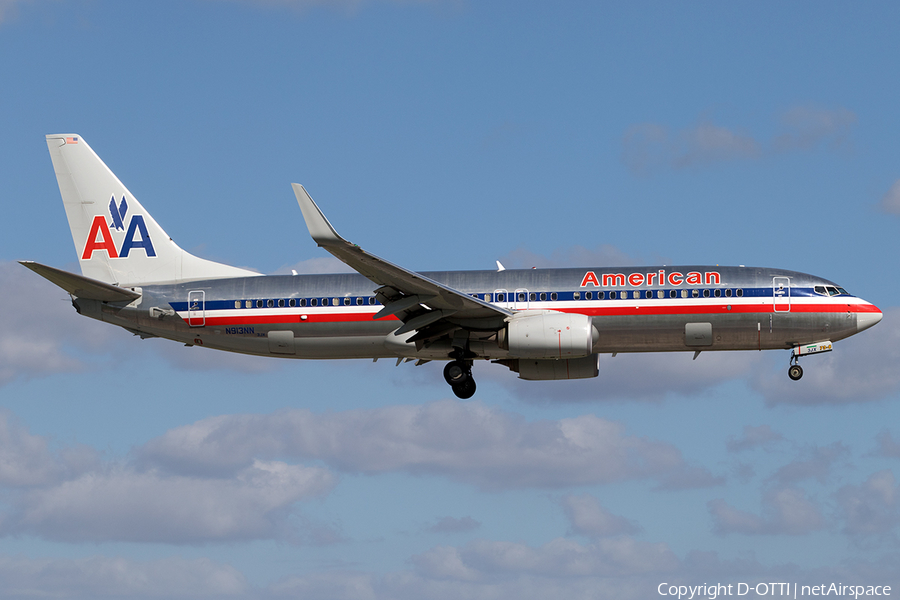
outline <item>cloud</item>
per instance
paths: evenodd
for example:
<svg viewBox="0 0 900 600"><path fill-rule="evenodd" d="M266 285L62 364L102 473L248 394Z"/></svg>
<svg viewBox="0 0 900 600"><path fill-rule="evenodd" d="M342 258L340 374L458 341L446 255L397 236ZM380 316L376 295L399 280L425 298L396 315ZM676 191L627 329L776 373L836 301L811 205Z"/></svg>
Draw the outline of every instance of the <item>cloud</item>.
<svg viewBox="0 0 900 600"><path fill-rule="evenodd" d="M708 122L703 122L672 134L667 127L652 123L645 123L632 126L626 131L623 137L622 159L632 172L639 175L644 175L664 167L676 169L695 166L702 166L717 162L737 159L758 158L762 153L759 143L748 135Z"/></svg>
<svg viewBox="0 0 900 600"><path fill-rule="evenodd" d="M790 484L812 478L823 484L826 483L832 467L839 458L849 455L849 448L840 442L836 442L824 447L815 446L804 451L804 457L795 460L781 467L772 475L771 479L782 484Z"/></svg>
<svg viewBox="0 0 900 600"><path fill-rule="evenodd" d="M890 458L900 458L900 443L896 442L888 430L883 430L876 437L877 443L877 447L872 455Z"/></svg>
<svg viewBox="0 0 900 600"><path fill-rule="evenodd" d="M822 513L816 505L808 499L802 490L788 487L769 490L763 497L762 514L758 515L734 508L722 499L716 499L706 503L713 521L715 532L722 535L736 533L758 535L771 535L780 534L801 535L822 529L825 523Z"/></svg>
<svg viewBox="0 0 900 600"><path fill-rule="evenodd" d="M622 160L635 175L646 175L663 168L678 169L707 166L720 162L755 159L769 155L793 151L809 151L824 145L832 149L846 145L852 127L858 120L853 112L843 108L829 109L810 106L799 106L786 110L778 119L781 131L768 142L758 140L748 133L714 123L707 119L673 133L667 126L655 123L640 123L627 128L622 139Z"/></svg>
<svg viewBox="0 0 900 600"><path fill-rule="evenodd" d="M776 136L772 142L772 146L775 151L809 150L826 143L832 148L838 148L847 142L851 127L857 123L857 117L853 112L843 108L833 109L826 109L814 106L798 106L790 109L781 115L780 120L782 126L786 131Z"/></svg>
<svg viewBox="0 0 900 600"><path fill-rule="evenodd" d="M588 545L583 545L571 540L557 538L540 547L535 548L524 543L476 540L460 548L439 546L413 557L412 561L419 573L430 578L466 581L490 581L523 574L560 577L618 576L669 572L678 566L679 561L665 544L644 542L625 537L602 539Z"/></svg>
<svg viewBox="0 0 900 600"><path fill-rule="evenodd" d="M880 209L885 212L891 214L900 215L900 178L894 182L879 204Z"/></svg>
<svg viewBox="0 0 900 600"><path fill-rule="evenodd" d="M865 482L857 486L851 485L843 486L836 492L835 497L838 503L838 514L845 522L844 532L857 539L868 538L880 538L896 540L895 528L900 522L900 504L898 504L898 490L893 473L889 470L883 470L872 474Z"/></svg>
<svg viewBox="0 0 900 600"><path fill-rule="evenodd" d="M640 532L641 528L636 522L611 513L599 504L598 500L592 495L566 495L559 501L570 523L570 533L595 538L632 534Z"/></svg>
<svg viewBox="0 0 900 600"><path fill-rule="evenodd" d="M781 434L773 431L769 425L762 425L757 427L746 425L743 429L743 435L739 438L730 435L726 445L727 451L734 453L746 451L760 447L769 449L777 443L786 440Z"/></svg>
<svg viewBox="0 0 900 600"><path fill-rule="evenodd" d="M78 316L71 303L67 293L15 262L0 262L0 312L5 315L4 326L0 334L0 386L20 378L28 378L55 373L80 371L86 364L68 350L73 347L90 353L100 351L111 339L111 330L98 325L96 334L89 334L87 320Z"/></svg>
<svg viewBox="0 0 900 600"><path fill-rule="evenodd" d="M25 0L0 0L0 24L10 20L16 16L18 11L18 6L27 1Z"/></svg>
<svg viewBox="0 0 900 600"><path fill-rule="evenodd" d="M892 307L883 310L884 316L882 322L862 334L837 343L833 352L819 356L814 356L802 361L807 374L799 381L792 381L784 374L777 374L769 369L757 369L750 379L750 385L764 396L767 404L826 405L849 404L879 400L900 391L900 370L895 368L900 361L900 309Z"/></svg>
<svg viewBox="0 0 900 600"><path fill-rule="evenodd" d="M47 439L40 436L33 435L6 410L0 410L0 485L14 488L36 486L54 481L67 471L65 461L52 454L49 449Z"/></svg>
<svg viewBox="0 0 900 600"><path fill-rule="evenodd" d="M625 434L622 424L588 415L554 421L527 421L519 415L489 408L477 402L441 401L418 406L397 406L317 415L307 410L288 410L268 415L234 415L211 418L171 430L135 451L139 463L183 474L224 474L247 466L255 457L322 461L331 467L345 472L370 474L395 471L442 476L489 490L557 487L594 484L663 476L684 467L682 454L672 445Z"/></svg>
<svg viewBox="0 0 900 600"><path fill-rule="evenodd" d="M46 539L72 542L101 541L160 542L182 544L260 539L289 539L294 530L289 521L292 505L301 500L325 493L334 486L334 477L324 469L273 462L255 461L250 467L243 469L230 479L203 478L165 475L154 471L137 471L127 466L115 465L21 494L13 502L13 509L3 517L0 532L7 535L32 534Z"/></svg>
<svg viewBox="0 0 900 600"><path fill-rule="evenodd" d="M634 400L657 402L673 395L695 395L707 392L728 381L749 378L764 360L758 353L740 352L704 352L694 360L691 352L667 353L621 353L614 357L608 354L599 355L599 378L568 381L523 381L495 367L484 374L511 389L518 398L537 403L584 402Z"/></svg>
<svg viewBox="0 0 900 600"><path fill-rule="evenodd" d="M682 490L713 487L724 485L726 481L725 477L713 475L709 470L703 467L685 465L680 468L672 471L663 477L656 490Z"/></svg>
<svg viewBox="0 0 900 600"><path fill-rule="evenodd" d="M5 599L42 597L75 599L102 598L170 598L174 599L248 597L250 588L244 576L233 567L217 563L205 558L187 559L173 557L147 561L138 561L116 557L95 556L75 559L10 557L0 556L0 584Z"/></svg>
<svg viewBox="0 0 900 600"><path fill-rule="evenodd" d="M481 527L481 523L469 516L458 518L447 516L438 519L436 523L426 528L426 531L433 533L459 533L472 531Z"/></svg>
<svg viewBox="0 0 900 600"><path fill-rule="evenodd" d="M259 539L277 539L300 543L331 543L343 537L332 528L305 520L294 511L295 503L328 493L336 483L336 477L326 469L256 459L223 477L172 474L122 461L104 461L99 453L89 447L77 445L51 451L46 437L33 435L6 411L0 411L0 479L4 500L0 513L0 535L35 535L46 539L72 542L105 541L158 542L181 544Z"/></svg>

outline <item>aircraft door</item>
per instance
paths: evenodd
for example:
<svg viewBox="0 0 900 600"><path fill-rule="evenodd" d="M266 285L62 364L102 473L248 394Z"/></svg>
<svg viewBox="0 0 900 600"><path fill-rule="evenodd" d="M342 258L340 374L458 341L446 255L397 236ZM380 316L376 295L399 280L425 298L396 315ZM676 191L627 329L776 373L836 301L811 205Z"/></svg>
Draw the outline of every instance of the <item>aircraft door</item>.
<svg viewBox="0 0 900 600"><path fill-rule="evenodd" d="M789 312L791 307L790 304L790 278L786 277L773 277L773 308L775 312Z"/></svg>
<svg viewBox="0 0 900 600"><path fill-rule="evenodd" d="M197 291L189 291L188 304L188 323L190 327L201 327L205 326L205 291L201 290Z"/></svg>

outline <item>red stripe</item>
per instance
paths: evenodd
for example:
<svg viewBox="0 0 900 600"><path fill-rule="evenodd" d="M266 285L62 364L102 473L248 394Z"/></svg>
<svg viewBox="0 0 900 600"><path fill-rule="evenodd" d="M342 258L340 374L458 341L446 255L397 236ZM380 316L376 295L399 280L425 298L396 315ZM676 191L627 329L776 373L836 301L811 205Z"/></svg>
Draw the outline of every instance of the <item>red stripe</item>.
<svg viewBox="0 0 900 600"><path fill-rule="evenodd" d="M652 304L609 307L604 306L598 307L559 308L551 309L560 312L582 314L590 316L687 315L710 314L740 314L757 313L766 314L774 312L772 303L761 304L732 304L730 310L724 305L661 306ZM329 312L327 313L304 313L307 318L302 320L300 314L259 315L237 316L206 316L206 326L252 325L261 324L372 322L372 313L361 313ZM876 306L869 304L803 304L793 303L789 312L798 313L814 313L829 314L849 312L854 313L882 313ZM397 317L392 315L378 321L398 321Z"/></svg>

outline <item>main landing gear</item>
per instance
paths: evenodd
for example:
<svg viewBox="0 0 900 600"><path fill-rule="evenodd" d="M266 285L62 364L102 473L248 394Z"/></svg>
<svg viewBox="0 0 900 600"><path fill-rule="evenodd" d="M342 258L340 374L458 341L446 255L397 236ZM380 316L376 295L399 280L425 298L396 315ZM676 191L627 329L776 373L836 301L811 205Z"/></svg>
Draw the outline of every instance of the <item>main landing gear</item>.
<svg viewBox="0 0 900 600"><path fill-rule="evenodd" d="M450 384L455 395L461 399L468 399L472 397L476 390L476 384L472 376L471 369L472 365L471 361L457 359L448 363L445 367L443 372L445 380Z"/></svg>

